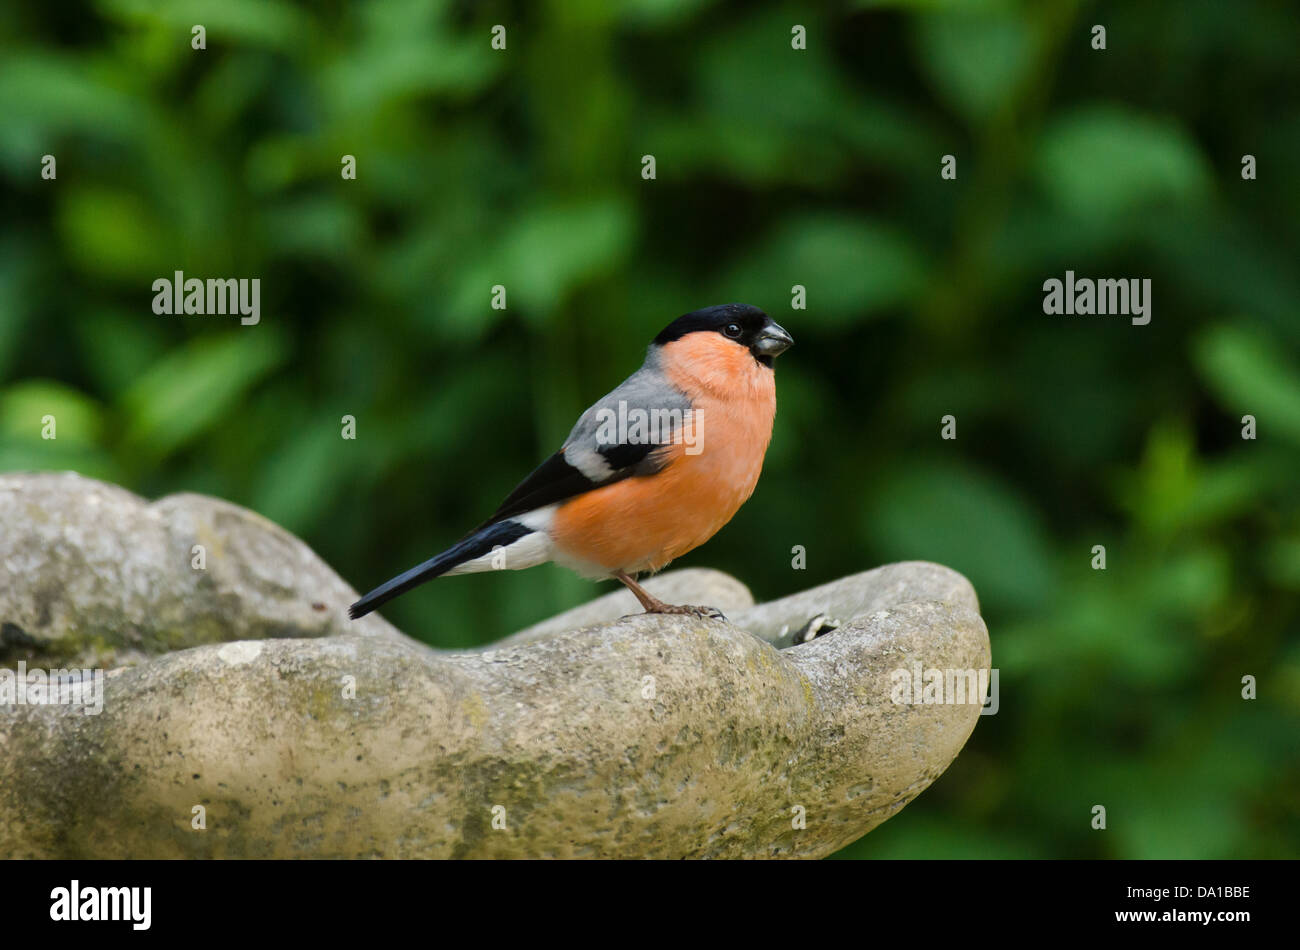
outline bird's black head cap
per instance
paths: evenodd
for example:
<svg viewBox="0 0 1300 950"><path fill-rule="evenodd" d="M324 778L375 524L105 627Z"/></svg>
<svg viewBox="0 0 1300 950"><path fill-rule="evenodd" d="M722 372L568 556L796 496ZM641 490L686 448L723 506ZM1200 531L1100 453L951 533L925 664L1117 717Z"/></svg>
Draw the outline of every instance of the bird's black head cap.
<svg viewBox="0 0 1300 950"><path fill-rule="evenodd" d="M750 349L757 361L771 367L773 357L791 345L793 341L789 334L760 309L751 305L732 303L700 309L680 316L660 332L653 341L654 345L662 346L695 332L716 332Z"/></svg>

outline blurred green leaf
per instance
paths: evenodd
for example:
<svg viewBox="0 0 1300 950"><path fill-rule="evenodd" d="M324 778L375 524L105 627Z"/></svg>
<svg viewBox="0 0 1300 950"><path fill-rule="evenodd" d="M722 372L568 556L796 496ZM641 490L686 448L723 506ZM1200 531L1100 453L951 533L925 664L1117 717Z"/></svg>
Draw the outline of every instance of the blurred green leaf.
<svg viewBox="0 0 1300 950"><path fill-rule="evenodd" d="M356 248L364 236L364 225L354 208L322 196L277 203L264 211L265 240L271 249L281 254L296 254L315 255L325 258L342 258Z"/></svg>
<svg viewBox="0 0 1300 950"><path fill-rule="evenodd" d="M1083 219L1106 220L1146 208L1201 201L1210 191L1211 172L1199 149L1176 120L1154 118L1119 106L1100 104L1079 109L1053 121L1043 133L1036 162L1040 185L1062 208Z"/></svg>
<svg viewBox="0 0 1300 950"><path fill-rule="evenodd" d="M1013 12L994 9L974 10L964 6L939 13L922 14L915 19L920 64L940 94L970 123L980 123L1007 106L1017 88L1024 83L1033 64L1034 46L1033 28L1026 18Z"/></svg>
<svg viewBox="0 0 1300 950"><path fill-rule="evenodd" d="M58 209L60 229L72 257L86 273L99 277L136 281L139 285L142 312L152 298L148 288L152 279L170 271L165 249L175 245L166 227L146 201L139 196L115 189L71 185Z"/></svg>
<svg viewBox="0 0 1300 950"><path fill-rule="evenodd" d="M807 311L799 320L829 327L845 326L870 317L886 309L906 304L924 288L928 270L921 254L898 229L868 219L829 215L817 215L792 219L781 226L721 280L713 293L714 300L747 300L774 310L790 300L792 286L799 283L807 289Z"/></svg>
<svg viewBox="0 0 1300 950"><path fill-rule="evenodd" d="M120 403L128 421L124 440L144 457L154 460L163 458L203 433L237 405L242 395L284 360L286 349L279 335L265 327L256 326L219 335L197 337L155 363L123 396Z"/></svg>
<svg viewBox="0 0 1300 950"><path fill-rule="evenodd" d="M0 434L38 444L49 441L61 443L58 447L91 445L97 443L102 436L104 424L102 408L94 400L64 384L53 380L27 380L9 386L0 392ZM43 431L46 417L53 417L55 440L44 440Z"/></svg>
<svg viewBox="0 0 1300 950"><path fill-rule="evenodd" d="M619 6L619 13L626 25L643 28L662 28L673 25L679 25L689 21L691 17L699 15L703 9L714 4L714 0L627 0Z"/></svg>
<svg viewBox="0 0 1300 950"><path fill-rule="evenodd" d="M358 8L360 27L353 43L322 70L321 84L332 109L342 115L364 115L388 103L423 94L468 95L483 86L503 65L504 57L492 53L486 31L474 36L449 29L446 14L448 4L442 0L390 0L384 3L368 4Z"/></svg>
<svg viewBox="0 0 1300 950"><path fill-rule="evenodd" d="M491 309L491 288L499 283L506 288L507 308L519 309L540 323L548 320L565 297L586 281L603 274L628 253L635 228L629 208L621 202L609 199L542 204L522 214L487 258L479 261L458 282L458 289L444 312L450 329L477 334L501 317L502 311Z"/></svg>
<svg viewBox="0 0 1300 950"><path fill-rule="evenodd" d="M1240 417L1247 414L1256 416L1258 438L1266 439L1270 433L1300 444L1300 368L1286 358L1285 351L1263 333L1247 324L1218 324L1202 332L1195 342L1194 355L1199 370L1218 396L1220 403L1233 417L1224 423L1239 434L1241 427Z"/></svg>
<svg viewBox="0 0 1300 950"><path fill-rule="evenodd" d="M1133 477L1121 476L1118 481L1119 504L1128 510L1135 523L1148 532L1159 535L1169 534L1181 527L1196 492L1195 454L1192 435L1184 424L1166 421L1155 424L1149 433L1141 461Z"/></svg>
<svg viewBox="0 0 1300 950"><path fill-rule="evenodd" d="M1300 535L1276 539L1266 552L1265 563L1271 577L1278 585L1292 591L1300 591Z"/></svg>
<svg viewBox="0 0 1300 950"><path fill-rule="evenodd" d="M16 354L21 331L25 323L25 317L30 311L30 302L23 290L24 278L31 267L35 256L32 248L23 246L17 239L11 238L0 240L0 380L5 379Z"/></svg>
<svg viewBox="0 0 1300 950"><path fill-rule="evenodd" d="M0 59L0 113L6 120L0 123L0 152L16 177L21 176L33 185L41 184L38 162L54 135L74 130L119 139L129 139L143 133L149 111L147 106L109 80L117 78L112 71L96 69L93 60L31 50L9 54ZM61 170L65 176L70 172L65 155Z"/></svg>
<svg viewBox="0 0 1300 950"><path fill-rule="evenodd" d="M242 44L291 49L307 40L311 21L300 9L282 0L172 0L162 5L146 0L97 0L116 19L138 27L146 24L166 28L174 33L178 43L189 49L192 25L203 25L207 33L207 51L215 51L225 45Z"/></svg>
<svg viewBox="0 0 1300 950"><path fill-rule="evenodd" d="M1052 595L1055 584L1047 542L1040 519L1020 494L997 477L960 464L911 461L888 474L868 505L864 522L866 534L883 555L891 559L937 560L969 576L982 600L999 606L1039 606Z"/></svg>
<svg viewBox="0 0 1300 950"><path fill-rule="evenodd" d="M940 11L950 11L961 13L993 11L1003 12L1016 8L1015 0L852 0L851 6L856 9L880 10L903 10L911 12Z"/></svg>
<svg viewBox="0 0 1300 950"><path fill-rule="evenodd" d="M270 457L261 471L251 506L260 513L299 535L312 530L339 488L340 478L350 468L340 456L341 451L360 453L365 451L363 441L342 439L339 418L314 418L287 433L279 448Z"/></svg>
<svg viewBox="0 0 1300 950"><path fill-rule="evenodd" d="M131 310L114 308L87 312L76 324L75 333L84 362L104 393L116 397L126 389L164 353L167 344L158 336L151 309L147 317Z"/></svg>

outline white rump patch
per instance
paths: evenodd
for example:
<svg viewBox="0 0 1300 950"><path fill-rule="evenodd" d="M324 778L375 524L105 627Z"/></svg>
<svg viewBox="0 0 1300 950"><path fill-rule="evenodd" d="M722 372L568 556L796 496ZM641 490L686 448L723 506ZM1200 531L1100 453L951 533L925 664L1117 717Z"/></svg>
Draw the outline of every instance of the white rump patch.
<svg viewBox="0 0 1300 950"><path fill-rule="evenodd" d="M509 519L533 531L508 545L499 547L477 558L465 562L447 571L444 576L484 572L495 570L521 570L551 561L554 548L547 530L556 507L552 505Z"/></svg>

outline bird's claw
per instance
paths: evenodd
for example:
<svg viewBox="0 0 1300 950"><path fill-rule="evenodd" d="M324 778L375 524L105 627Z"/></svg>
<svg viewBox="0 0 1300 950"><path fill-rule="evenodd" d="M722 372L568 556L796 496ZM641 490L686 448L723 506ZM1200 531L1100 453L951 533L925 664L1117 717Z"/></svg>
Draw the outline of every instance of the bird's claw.
<svg viewBox="0 0 1300 950"><path fill-rule="evenodd" d="M718 608L707 606L686 606L680 609L682 613L702 618L720 620L726 622L727 618Z"/></svg>
<svg viewBox="0 0 1300 950"><path fill-rule="evenodd" d="M658 614L692 616L705 619L714 619L728 622L726 616L716 607L705 606L683 605L662 604L656 607L648 608L643 615L628 615L620 619L628 619L635 616L644 616Z"/></svg>
<svg viewBox="0 0 1300 950"><path fill-rule="evenodd" d="M704 606L663 604L649 612L679 615L685 615L708 619L727 620L724 614L716 607Z"/></svg>

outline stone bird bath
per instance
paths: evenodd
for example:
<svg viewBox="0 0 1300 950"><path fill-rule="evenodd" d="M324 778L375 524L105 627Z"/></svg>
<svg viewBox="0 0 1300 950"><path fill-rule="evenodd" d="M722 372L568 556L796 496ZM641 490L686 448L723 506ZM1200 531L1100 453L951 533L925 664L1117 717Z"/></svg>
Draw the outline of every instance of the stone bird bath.
<svg viewBox="0 0 1300 950"><path fill-rule="evenodd" d="M378 616L346 620L354 592L298 539L255 513L218 499L184 493L149 503L122 489L70 473L0 475L0 669L103 668L101 713L70 705L0 704L0 857L646 857L822 857L858 838L900 810L940 775L961 749L979 719L979 704L894 703L892 670L988 670L991 650L973 589L961 575L938 565L910 561L862 573L758 606L743 584L719 572L691 568L662 575L647 585L661 599L719 606L730 621L641 615L629 592L612 593L480 650L445 653L408 638ZM841 626L808 642L779 649L817 613L836 617Z"/></svg>

